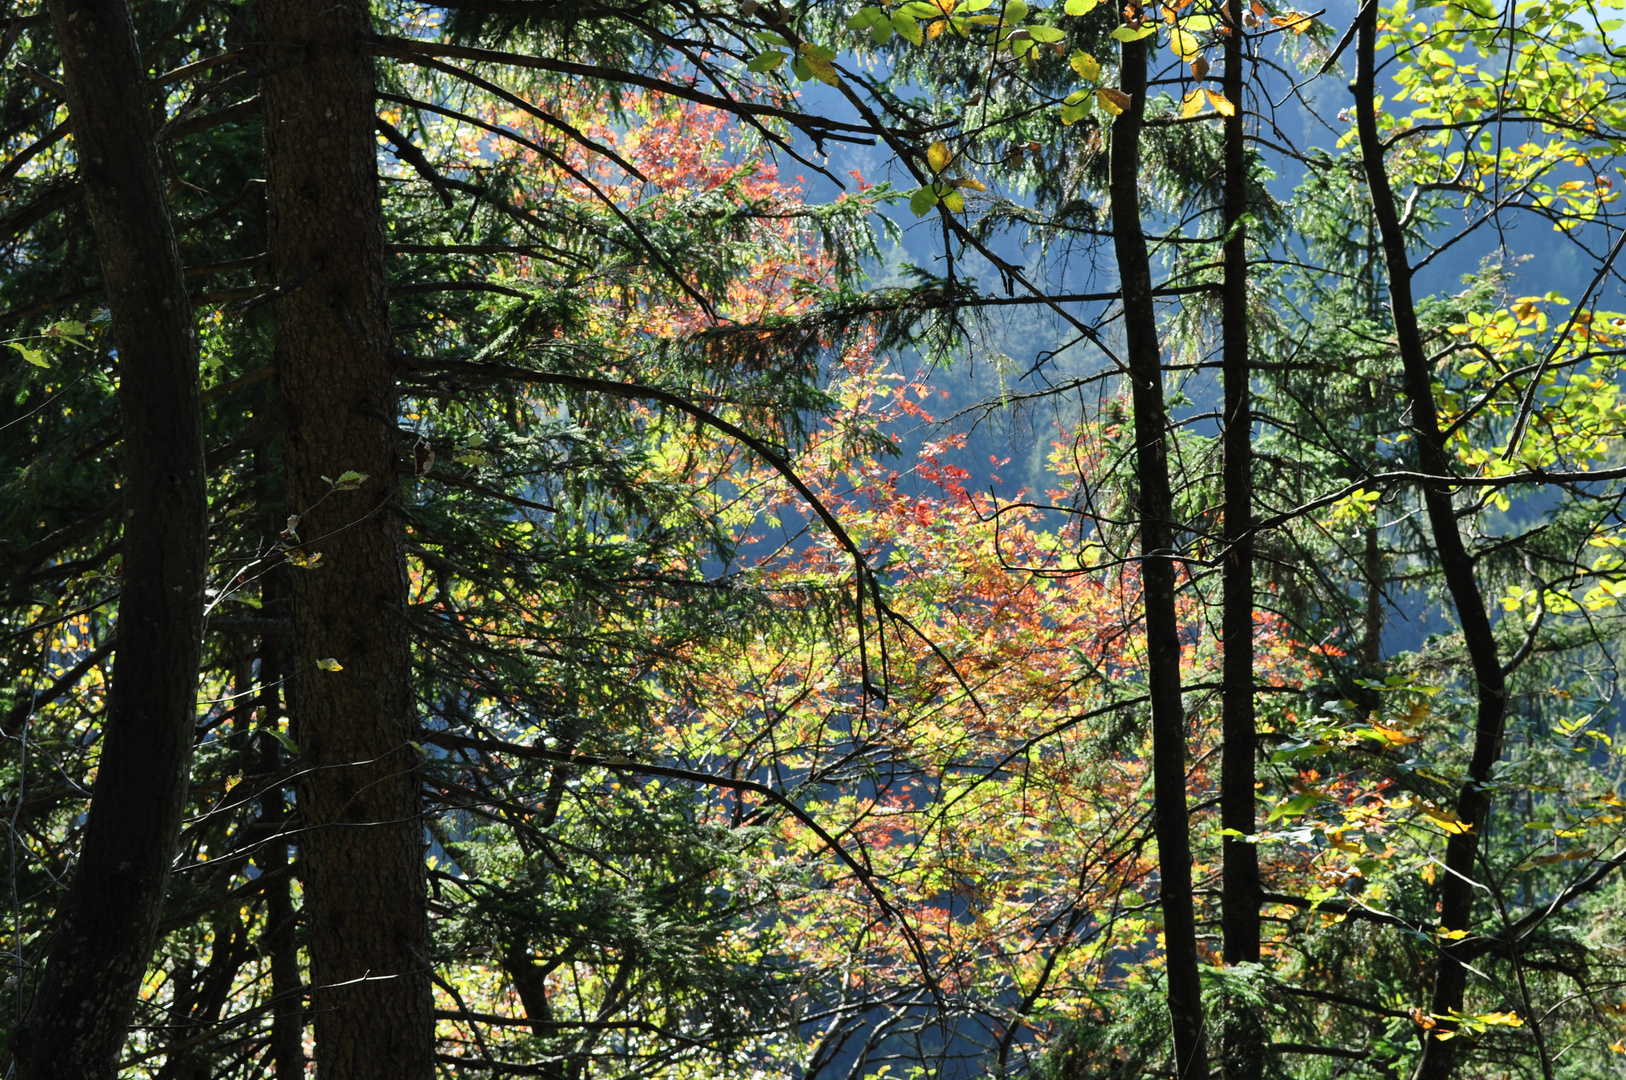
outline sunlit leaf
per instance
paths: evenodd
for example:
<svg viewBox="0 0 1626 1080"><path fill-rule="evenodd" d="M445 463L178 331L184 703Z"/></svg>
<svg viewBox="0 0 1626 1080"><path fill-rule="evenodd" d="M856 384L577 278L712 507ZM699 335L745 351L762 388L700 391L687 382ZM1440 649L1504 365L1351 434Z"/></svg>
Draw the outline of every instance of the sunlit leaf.
<svg viewBox="0 0 1626 1080"><path fill-rule="evenodd" d="M21 342L6 342L11 347L17 350L28 363L41 368L48 368L50 365L42 350L35 348L31 348Z"/></svg>
<svg viewBox="0 0 1626 1080"><path fill-rule="evenodd" d="M1132 97L1115 88L1103 87L1096 91L1097 100L1103 110L1111 115L1119 115L1132 105Z"/></svg>

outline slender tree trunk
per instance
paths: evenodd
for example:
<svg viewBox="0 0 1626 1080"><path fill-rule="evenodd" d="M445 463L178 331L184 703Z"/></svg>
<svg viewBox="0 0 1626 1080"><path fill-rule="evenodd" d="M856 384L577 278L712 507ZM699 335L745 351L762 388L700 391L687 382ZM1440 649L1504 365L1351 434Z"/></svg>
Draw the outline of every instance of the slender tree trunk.
<svg viewBox="0 0 1626 1080"><path fill-rule="evenodd" d="M1192 861L1186 793L1186 721L1181 692L1181 651L1175 601L1176 585L1167 445L1168 427L1148 252L1139 214L1139 144L1145 108L1147 52L1145 40L1121 45L1121 86L1132 102L1114 122L1111 133L1110 185L1113 234L1123 296L1127 350L1134 405L1148 676L1152 706L1154 826L1159 852L1160 891L1164 921L1167 988L1179 1080L1205 1080L1208 1071L1191 880Z"/></svg>
<svg viewBox="0 0 1626 1080"><path fill-rule="evenodd" d="M1256 833L1254 670L1254 631L1251 374L1249 354L1246 211L1248 173L1243 114L1243 1L1228 0L1225 17L1231 32L1225 37L1223 92L1235 109L1224 121L1224 202L1222 210L1224 273L1222 288L1222 359L1224 383L1223 471L1226 548L1222 568L1223 600L1223 734L1221 812L1223 827L1250 838ZM1223 845L1223 958L1227 966L1260 961L1260 883L1256 844L1229 835ZM1223 1074L1231 1080L1253 1080L1263 1074L1264 1030L1253 1008L1228 1005L1225 1020Z"/></svg>
<svg viewBox="0 0 1626 1080"><path fill-rule="evenodd" d="M386 268L376 161L373 71L364 45L370 26L366 0L263 0L259 17L273 67L263 87L271 270L281 294L273 306L279 386L292 418L286 441L288 506L307 557L321 556L318 567L292 571L293 646L287 663L294 736L303 756L299 796L316 1058L323 1080L427 1080L434 1072L423 847L406 603L407 589L395 467L397 402L390 361ZM350 470L367 476L355 490L337 490L328 482Z"/></svg>
<svg viewBox="0 0 1626 1080"><path fill-rule="evenodd" d="M296 931L288 855L290 817L286 803L286 787L280 784L261 795L258 822L268 837L254 857L262 875L276 875L266 888L266 927L259 946L269 959L273 1004L270 1046L275 1080L303 1080L306 1064L303 1046L303 988L297 952ZM257 711L258 768L262 774L275 775L283 766L280 742L266 732L275 730L283 713L284 635L267 633L261 641ZM261 582L261 610L269 616L287 616L286 567L278 566L263 575ZM280 504L271 490L268 446L257 449L254 460L260 506L269 512L272 533L284 517L273 508Z"/></svg>
<svg viewBox="0 0 1626 1080"><path fill-rule="evenodd" d="M1365 590L1363 617L1362 662L1368 673L1376 673L1382 664L1382 634L1385 621L1383 607L1384 568L1378 527L1369 525L1364 531L1363 575Z"/></svg>
<svg viewBox="0 0 1626 1080"><path fill-rule="evenodd" d="M1472 923L1474 861L1490 802L1485 785L1501 753L1506 704L1505 679L1490 621L1474 573L1473 561L1462 540L1449 487L1425 485L1423 498L1436 553L1460 623L1477 686L1477 716L1470 764L1454 810L1464 828L1448 837L1441 891L1441 927L1447 931L1468 931ZM1374 114L1376 4L1364 8L1357 36L1357 76L1353 85L1362 158L1388 271L1390 300L1421 468L1430 475L1445 475L1449 470L1433 398L1431 369L1420 334L1411 289L1411 272L1403 232L1389 183ZM1446 939L1436 966L1431 1011L1438 1018L1463 1008L1467 970L1457 955L1464 941ZM1416 1075L1419 1080L1442 1080L1453 1072L1459 1039L1427 1038ZM1438 1030L1451 1031L1456 1025L1443 1019Z"/></svg>
<svg viewBox="0 0 1626 1080"><path fill-rule="evenodd" d="M78 865L45 962L44 977L15 1042L22 1078L111 1078L155 940L187 786L194 730L206 557L206 493L194 327L153 138L149 88L125 0L51 0L50 11L61 51L78 171L97 242L118 354L118 394L123 426L122 458L123 530L118 636L97 775Z"/></svg>

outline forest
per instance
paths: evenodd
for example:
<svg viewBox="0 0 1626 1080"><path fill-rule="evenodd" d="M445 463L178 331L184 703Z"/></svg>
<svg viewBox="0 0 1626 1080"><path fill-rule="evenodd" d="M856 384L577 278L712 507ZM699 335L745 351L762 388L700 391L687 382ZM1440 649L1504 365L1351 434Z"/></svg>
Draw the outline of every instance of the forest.
<svg viewBox="0 0 1626 1080"><path fill-rule="evenodd" d="M1257 0L277 0L11 0L1 18L0 151L0 1060L6 1080L497 1080L1195 1080L1591 1080L1626 1076L1626 754L1618 655L1626 641L1626 209L1626 2L1587 0L1348 0L1311 12Z"/></svg>

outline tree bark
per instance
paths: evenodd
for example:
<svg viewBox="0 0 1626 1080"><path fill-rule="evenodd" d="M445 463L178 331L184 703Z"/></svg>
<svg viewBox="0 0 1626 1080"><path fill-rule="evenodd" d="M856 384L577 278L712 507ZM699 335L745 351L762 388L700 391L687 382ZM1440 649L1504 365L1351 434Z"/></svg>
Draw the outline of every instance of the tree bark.
<svg viewBox="0 0 1626 1080"><path fill-rule="evenodd" d="M1256 833L1255 777L1257 744L1254 697L1254 629L1251 376L1247 298L1247 165L1243 108L1243 1L1228 0L1225 11L1229 32L1225 38L1223 92L1234 108L1224 120L1224 164L1222 321L1224 514L1226 545L1222 566L1222 826L1250 838ZM1260 884L1256 843L1229 834L1223 844L1222 908L1223 960L1227 965L1260 962ZM1263 1074L1264 1030L1254 1010L1227 1003L1222 1074L1230 1080L1254 1080Z"/></svg>
<svg viewBox="0 0 1626 1080"><path fill-rule="evenodd" d="M206 559L206 495L196 346L189 303L154 141L148 86L128 6L123 0L50 0L50 12L60 47L80 180L99 251L117 352L122 438L123 536L117 642L107 715L83 847L31 1007L15 1039L21 1078L112 1077L154 943L186 793L194 732Z"/></svg>
<svg viewBox="0 0 1626 1080"><path fill-rule="evenodd" d="M298 790L316 1059L323 1080L380 1077L426 1080L433 1075L433 1017L430 991L423 844L406 604L407 586L395 467L397 402L391 367L384 240L376 167L374 76L368 52L369 8L363 0L265 0L260 9L262 36L271 52L264 88L270 264L280 294L273 307L279 387L293 417L286 439L288 505L306 556L322 556L318 568L292 572L293 647L288 662L293 734L304 758ZM356 490L336 490L326 479L350 470L367 475Z"/></svg>
<svg viewBox="0 0 1626 1080"><path fill-rule="evenodd" d="M1488 613L1474 574L1474 565L1460 534L1450 489L1443 484L1424 487L1423 498L1436 552L1459 621L1477 685L1477 714L1471 760L1454 809L1463 828L1447 838L1439 923L1445 931L1468 931L1472 923L1474 861L1489 807L1486 784L1501 753L1506 707L1505 679ZM1364 7L1357 35L1357 73L1353 87L1362 159L1389 276L1389 295L1421 470L1436 477L1449 472L1433 396L1431 370L1417 320L1404 235L1388 178L1375 118L1375 46L1377 5ZM1446 938L1436 965L1430 1010L1438 1020L1437 1033L1451 1032L1457 1026L1445 1016L1463 1009L1467 971L1460 956L1468 940ZM1454 1071L1460 1039L1428 1038L1415 1076L1420 1080L1442 1080Z"/></svg>
<svg viewBox="0 0 1626 1080"><path fill-rule="evenodd" d="M1176 1059L1176 1076L1184 1080L1208 1077L1191 876L1192 860L1186 792L1186 722L1181 689L1181 651L1175 601L1176 586L1167 446L1168 427L1148 251L1140 218L1139 149L1146 95L1147 46L1143 40L1123 43L1121 50L1121 89L1132 101L1113 123L1111 134L1110 188L1113 236L1123 295L1127 355L1134 409L1148 680L1152 707L1154 814L1164 926L1167 990Z"/></svg>

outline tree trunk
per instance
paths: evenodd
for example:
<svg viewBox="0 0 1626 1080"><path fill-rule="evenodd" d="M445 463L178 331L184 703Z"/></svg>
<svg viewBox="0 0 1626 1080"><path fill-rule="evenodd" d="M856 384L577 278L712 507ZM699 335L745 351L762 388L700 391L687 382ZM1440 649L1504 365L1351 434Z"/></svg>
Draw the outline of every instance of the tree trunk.
<svg viewBox="0 0 1626 1080"><path fill-rule="evenodd" d="M322 557L317 568L292 570L293 643L288 664L293 733L303 758L298 790L316 1058L323 1080L381 1077L426 1080L433 1074L433 1020L429 978L423 843L406 603L407 587L395 468L397 402L390 362L386 269L376 159L373 71L365 46L370 10L363 0L265 0L260 9L262 36L271 51L264 91L271 278L281 292L273 307L277 374L292 420L286 439L287 501L305 557ZM366 475L357 488L343 491L328 482L349 470Z"/></svg>
<svg viewBox="0 0 1626 1080"><path fill-rule="evenodd" d="M301 1080L305 1076L303 993L296 938L296 921L288 856L290 816L286 803L286 785L277 784L259 799L259 824L268 837L253 858L262 875L276 875L266 889L266 926L259 946L269 962L273 1000L270 1048L275 1080ZM281 688L285 673L283 633L271 632L261 639L256 734L260 773L275 776L283 766L281 744L268 732L276 730L283 712ZM267 514L268 535L275 533L285 514L278 515L279 502L270 482L270 448L262 445L254 454L258 503ZM278 566L263 574L261 581L261 610L271 616L286 617L286 566Z"/></svg>
<svg viewBox="0 0 1626 1080"><path fill-rule="evenodd" d="M1460 623L1477 685L1477 713L1472 756L1455 811L1464 828L1448 837L1441 891L1440 926L1447 931L1468 931L1472 922L1474 861L1490 802L1485 785L1501 753L1506 704L1505 678L1484 600L1475 579L1473 560L1461 539L1450 489L1442 483L1424 486L1423 497L1437 556ZM1363 8L1357 39L1357 76L1353 85L1362 158L1388 271L1390 299L1421 470L1436 477L1449 472L1432 391L1431 367L1421 337L1411 291L1411 273L1404 235L1388 179L1375 119L1375 43L1377 6ZM1458 956L1467 940L1446 938L1437 963L1430 1009L1437 1019L1462 1010L1466 986L1466 969ZM1417 1080L1442 1080L1453 1072L1459 1039L1444 1039L1426 1038ZM1449 1032L1457 1026L1450 1020L1439 1019L1439 1032Z"/></svg>
<svg viewBox="0 0 1626 1080"><path fill-rule="evenodd" d="M1224 201L1222 212L1224 274L1222 286L1223 446L1224 513L1226 548L1222 563L1223 721L1221 813L1223 827L1250 838L1256 833L1254 670L1254 631L1251 377L1247 299L1247 159L1244 138L1242 0L1228 0L1225 17L1231 32L1225 37L1223 92L1235 109L1224 121ZM1260 884L1256 844L1230 835L1223 843L1222 913L1223 958L1227 966L1260 961ZM1263 1071L1264 1031L1253 1008L1228 1005L1225 1020L1223 1075L1230 1080L1255 1080Z"/></svg>
<svg viewBox="0 0 1626 1080"><path fill-rule="evenodd" d="M154 142L148 87L128 7L122 0L51 0L50 11L60 47L79 175L97 242L118 356L118 397L123 424L122 487L124 520L117 644L96 780L78 864L45 961L44 977L15 1041L21 1077L112 1077L153 947L187 787L194 731L206 558L206 495L196 348L189 303Z"/></svg>
<svg viewBox="0 0 1626 1080"><path fill-rule="evenodd" d="M1191 878L1192 861L1186 793L1186 723L1181 690L1181 652L1175 602L1176 585L1167 448L1168 427L1148 252L1139 213L1139 145L1146 97L1146 42L1124 42L1121 51L1121 86L1132 102L1113 122L1111 133L1110 190L1115 251L1122 287L1127 348L1134 407L1148 678L1152 708L1154 795L1154 830L1158 842L1160 890L1164 921L1166 976L1178 1076L1183 1080L1208 1077Z"/></svg>

